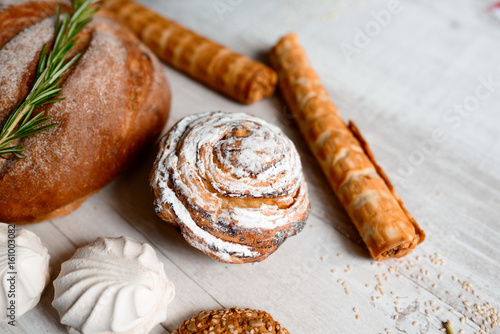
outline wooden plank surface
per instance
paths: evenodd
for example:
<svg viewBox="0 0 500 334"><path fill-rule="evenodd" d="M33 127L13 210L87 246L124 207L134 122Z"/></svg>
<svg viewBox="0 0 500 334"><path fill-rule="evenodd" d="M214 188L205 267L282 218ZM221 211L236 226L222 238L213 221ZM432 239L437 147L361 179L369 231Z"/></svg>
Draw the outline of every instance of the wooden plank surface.
<svg viewBox="0 0 500 334"><path fill-rule="evenodd" d="M427 240L406 258L378 263L371 260L356 231L331 190L278 95L251 106L243 106L228 100L165 66L173 91L173 109L166 129L185 115L212 110L243 111L259 116L281 127L298 147L309 186L312 209L308 224L302 233L287 240L279 250L265 261L254 265L229 265L216 262L187 244L174 228L155 216L147 180L156 149L149 146L129 170L67 217L27 227L39 235L51 254L52 278L57 276L61 263L69 258L77 248L91 242L98 236L129 236L152 245L165 265L167 276L176 285L177 295L170 307L167 321L155 328L153 333L170 333L184 320L203 310L237 306L267 310L292 333L439 333L443 321L451 320L455 332L473 333L488 328L490 333L500 333L500 326L495 327L478 313L472 320L476 306L490 310L500 306L499 261L500 238L498 219L500 212L500 66L500 24L485 12L491 1L481 0L401 1L384 25L361 44L358 32L373 28L377 17L395 6L394 1L372 0L303 1L141 0L144 4L190 28L251 57L265 60L265 54L282 34L296 31L314 66L345 120L354 120L370 144L378 160L394 183L407 207L427 234ZM53 289L50 283L37 307L18 320L16 328L1 324L1 333L65 333L52 306ZM349 45L357 48L350 58L341 50Z"/></svg>

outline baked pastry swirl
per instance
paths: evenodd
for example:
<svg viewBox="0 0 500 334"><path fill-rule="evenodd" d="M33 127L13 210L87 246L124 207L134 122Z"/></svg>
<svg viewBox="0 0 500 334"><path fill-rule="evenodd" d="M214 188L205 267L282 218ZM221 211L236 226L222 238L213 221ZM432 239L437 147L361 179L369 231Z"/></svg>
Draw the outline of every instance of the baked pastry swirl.
<svg viewBox="0 0 500 334"><path fill-rule="evenodd" d="M177 226L190 244L218 261L232 263L243 263L261 261L277 249L286 238L296 234L304 227L310 208L306 183L297 151L290 139L285 136L280 129L258 118L242 113L213 112L188 116L179 121L160 142L159 151L150 178L157 214L163 219Z"/></svg>

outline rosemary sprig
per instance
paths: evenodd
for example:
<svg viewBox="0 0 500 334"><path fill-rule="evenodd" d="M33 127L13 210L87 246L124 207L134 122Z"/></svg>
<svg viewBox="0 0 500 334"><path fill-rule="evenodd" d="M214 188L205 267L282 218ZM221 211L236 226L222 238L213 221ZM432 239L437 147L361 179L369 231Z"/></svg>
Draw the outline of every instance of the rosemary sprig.
<svg viewBox="0 0 500 334"><path fill-rule="evenodd" d="M22 153L24 149L23 145L9 146L14 140L32 135L58 125L56 124L45 124L50 121L50 116L45 116L43 111L31 118L34 109L40 106L63 100L58 97L63 89L59 87L62 75L79 59L79 54L66 61L66 57L70 50L74 48L77 40L76 36L91 20L93 14L99 9L88 7L99 0L75 0L73 4L74 12L70 18L66 13L62 18L57 7L56 32L56 37L51 51L49 53L46 45L43 47L37 68L35 81L28 95L18 105L2 125L0 132L0 158L6 158L5 155L11 153L20 158L26 158Z"/></svg>

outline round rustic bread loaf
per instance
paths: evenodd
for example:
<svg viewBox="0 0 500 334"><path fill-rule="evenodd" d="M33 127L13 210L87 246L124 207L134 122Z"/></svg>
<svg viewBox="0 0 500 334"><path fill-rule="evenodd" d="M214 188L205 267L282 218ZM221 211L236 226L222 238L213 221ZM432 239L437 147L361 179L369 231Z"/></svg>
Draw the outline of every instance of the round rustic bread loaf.
<svg viewBox="0 0 500 334"><path fill-rule="evenodd" d="M171 97L169 86L162 67L151 52L105 10L101 9L79 35L77 45L69 56L80 53L81 57L63 78L61 96L64 100L37 109L34 114L44 110L58 126L20 140L18 144L24 145L26 158L20 159L12 155L0 160L0 221L24 223L36 222L67 214L75 209L88 197L103 187L128 166L144 145L156 137L161 131L168 117ZM44 44L52 45L55 35L55 17L57 4L61 5L61 12L72 12L71 2L62 0L51 1L0 0L0 123L6 119L20 101L27 95L34 80L39 57Z"/></svg>

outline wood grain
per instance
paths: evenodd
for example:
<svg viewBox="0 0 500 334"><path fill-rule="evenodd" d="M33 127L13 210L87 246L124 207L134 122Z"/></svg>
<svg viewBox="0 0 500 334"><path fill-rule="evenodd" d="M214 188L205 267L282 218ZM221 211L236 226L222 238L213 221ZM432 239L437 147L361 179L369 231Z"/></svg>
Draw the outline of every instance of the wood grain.
<svg viewBox="0 0 500 334"><path fill-rule="evenodd" d="M165 265L167 275L176 285L177 295L170 307L167 321L155 328L154 334L170 333L185 319L205 310L236 306L265 309L292 333L386 333L386 327L394 333L438 333L443 321L451 319L454 332L473 333L480 330L481 321L461 323L459 318L473 315L465 309L464 301L482 304L488 301L499 310L500 304L498 249L500 245L498 222L500 190L500 140L498 136L500 92L499 85L466 117L453 111L454 104L463 104L488 75L500 82L498 64L500 25L483 12L489 2L476 0L427 2L401 1L403 11L348 63L340 48L341 42L353 43L356 27L362 29L374 19L371 13L387 9L387 1L252 1L234 5L237 1L142 1L145 5L250 57L264 59L264 54L284 33L297 32L315 68L343 118L355 121L409 209L426 232L428 238L408 257L378 264L371 260L354 227L331 190L280 99L275 97L250 106L242 106L224 98L173 70L166 68L174 96L169 127L186 114L214 110L249 112L280 126L299 148L310 190L311 215L303 232L287 241L276 253L258 265L227 265L216 262L187 244L175 230L155 216L147 178L155 154L153 147L143 153L128 171L68 217L28 227L40 236L52 255L53 277L57 275L61 262L69 258L76 248L92 241L98 236L126 235L151 244ZM1 333L64 333L50 304L53 292L50 286L43 295L41 304L20 319L16 328L1 324ZM481 299L464 289L458 281L470 282ZM220 15L215 6L221 2L233 8ZM439 129L444 133L444 139L428 144ZM489 333L500 333L498 325ZM445 262L442 266L435 253Z"/></svg>

